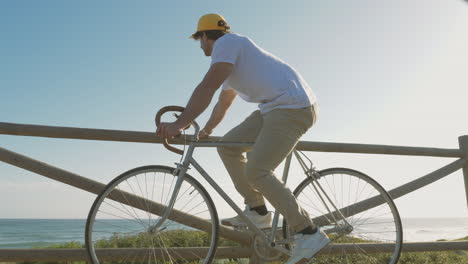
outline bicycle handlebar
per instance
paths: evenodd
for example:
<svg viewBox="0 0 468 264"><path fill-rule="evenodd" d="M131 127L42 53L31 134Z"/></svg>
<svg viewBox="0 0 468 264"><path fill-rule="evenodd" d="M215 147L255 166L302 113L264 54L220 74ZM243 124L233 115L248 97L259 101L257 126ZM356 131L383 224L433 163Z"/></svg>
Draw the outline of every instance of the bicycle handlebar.
<svg viewBox="0 0 468 264"><path fill-rule="evenodd" d="M161 122L161 118L164 113L172 111L180 112L184 112L185 108L180 106L168 106L161 108L157 113L155 117L155 122L157 127L159 126ZM184 151L176 148L168 144L167 138L163 138L163 144L165 148L175 153L182 155L184 154ZM198 125L194 120L191 124L195 127L195 136L197 140L198 138L199 127ZM190 125L184 129L185 130L189 129Z"/></svg>

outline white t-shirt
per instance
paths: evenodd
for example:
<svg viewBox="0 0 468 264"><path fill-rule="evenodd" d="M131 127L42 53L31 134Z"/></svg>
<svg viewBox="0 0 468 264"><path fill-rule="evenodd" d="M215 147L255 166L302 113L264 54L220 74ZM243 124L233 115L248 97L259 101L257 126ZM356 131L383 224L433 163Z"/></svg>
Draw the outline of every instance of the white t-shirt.
<svg viewBox="0 0 468 264"><path fill-rule="evenodd" d="M211 65L220 62L226 62L234 65L233 71L223 84L222 90L234 89L240 97L249 102L259 103L259 108L263 114L277 108L301 108L313 105L316 101L316 96L301 75L289 65L256 45L250 38L233 33L229 33L216 40L213 48Z"/></svg>

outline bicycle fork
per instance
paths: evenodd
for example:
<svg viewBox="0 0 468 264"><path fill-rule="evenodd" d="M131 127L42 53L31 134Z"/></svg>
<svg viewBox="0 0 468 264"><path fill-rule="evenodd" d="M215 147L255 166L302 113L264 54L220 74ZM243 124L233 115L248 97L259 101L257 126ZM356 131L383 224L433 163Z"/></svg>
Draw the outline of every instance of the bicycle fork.
<svg viewBox="0 0 468 264"><path fill-rule="evenodd" d="M189 168L190 160L194 150L194 146L190 145L188 149L187 154L182 164L176 163L177 167L173 174L178 176L176 183L169 202L162 215L160 220L154 225L149 227L148 230L149 233L154 233L158 232L161 225L166 221L174 206L186 173Z"/></svg>

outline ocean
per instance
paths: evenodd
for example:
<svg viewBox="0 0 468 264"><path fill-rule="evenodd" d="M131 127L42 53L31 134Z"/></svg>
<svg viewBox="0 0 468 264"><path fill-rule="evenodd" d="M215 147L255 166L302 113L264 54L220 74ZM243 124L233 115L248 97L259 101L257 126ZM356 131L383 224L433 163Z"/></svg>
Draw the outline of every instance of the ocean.
<svg viewBox="0 0 468 264"><path fill-rule="evenodd" d="M19 249L41 247L73 241L84 243L84 234L86 219L0 219L0 248L15 248ZM403 218L404 241L408 242L425 241L435 241L439 239L446 239L448 240L462 238L468 236L468 218Z"/></svg>

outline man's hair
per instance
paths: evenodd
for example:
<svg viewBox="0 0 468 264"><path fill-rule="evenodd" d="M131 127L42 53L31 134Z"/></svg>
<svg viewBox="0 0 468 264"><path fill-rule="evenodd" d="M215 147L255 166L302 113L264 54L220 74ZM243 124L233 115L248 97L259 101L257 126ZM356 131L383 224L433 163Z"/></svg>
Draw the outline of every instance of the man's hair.
<svg viewBox="0 0 468 264"><path fill-rule="evenodd" d="M204 33L206 34L207 38L212 40L216 40L226 34L230 33L230 31L226 30L209 30L207 31L199 31L194 34L195 39L199 39L203 34Z"/></svg>

